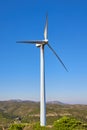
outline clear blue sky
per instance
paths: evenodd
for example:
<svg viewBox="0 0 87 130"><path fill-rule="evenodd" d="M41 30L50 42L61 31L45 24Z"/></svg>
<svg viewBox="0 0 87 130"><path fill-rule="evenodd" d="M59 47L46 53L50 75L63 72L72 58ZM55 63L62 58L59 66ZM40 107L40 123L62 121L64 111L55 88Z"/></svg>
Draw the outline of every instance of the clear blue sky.
<svg viewBox="0 0 87 130"><path fill-rule="evenodd" d="M19 40L27 40L44 39L43 34L46 17L46 13L48 12L49 27L48 30L49 43L55 50L61 58L67 67L70 72L67 73L47 46L45 46L45 64L46 86L46 96L47 100L56 100L67 103L78 103L87 104L87 1L85 0L28 0L4 0L0 2L0 100L18 99L27 100L34 100L39 101L40 91L40 69L39 71L40 65L40 50L33 45L23 44L17 44L16 41Z"/></svg>

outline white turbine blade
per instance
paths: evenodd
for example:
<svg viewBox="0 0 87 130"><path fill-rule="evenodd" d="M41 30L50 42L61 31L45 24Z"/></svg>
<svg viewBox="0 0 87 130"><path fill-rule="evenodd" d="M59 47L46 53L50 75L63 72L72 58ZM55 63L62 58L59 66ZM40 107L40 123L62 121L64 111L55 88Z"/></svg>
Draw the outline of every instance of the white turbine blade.
<svg viewBox="0 0 87 130"><path fill-rule="evenodd" d="M67 72L68 72L68 70L64 64L61 59L51 46L48 44L47 43L48 46L55 55L60 62Z"/></svg>
<svg viewBox="0 0 87 130"><path fill-rule="evenodd" d="M46 16L46 22L44 30L44 39L47 40L48 38L48 16Z"/></svg>
<svg viewBox="0 0 87 130"><path fill-rule="evenodd" d="M45 42L43 41L36 40L34 41L30 41L26 40L28 41L16 41L16 43L22 43L35 44L43 44Z"/></svg>

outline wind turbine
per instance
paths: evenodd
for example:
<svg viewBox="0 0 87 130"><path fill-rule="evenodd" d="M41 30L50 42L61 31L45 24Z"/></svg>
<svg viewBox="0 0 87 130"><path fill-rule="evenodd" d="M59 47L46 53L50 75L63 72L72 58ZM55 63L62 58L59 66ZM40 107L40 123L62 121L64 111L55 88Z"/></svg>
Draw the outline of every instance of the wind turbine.
<svg viewBox="0 0 87 130"><path fill-rule="evenodd" d="M46 102L45 87L45 76L44 61L44 46L47 45L48 45L48 46L60 62L66 71L68 71L66 67L59 56L57 54L54 49L49 45L51 44L48 44L48 16L46 16L46 22L44 30L44 40L33 40L29 41L31 40L21 41L17 41L17 43L23 43L32 44L36 44L36 46L40 48L40 124L41 126L45 126L46 124Z"/></svg>

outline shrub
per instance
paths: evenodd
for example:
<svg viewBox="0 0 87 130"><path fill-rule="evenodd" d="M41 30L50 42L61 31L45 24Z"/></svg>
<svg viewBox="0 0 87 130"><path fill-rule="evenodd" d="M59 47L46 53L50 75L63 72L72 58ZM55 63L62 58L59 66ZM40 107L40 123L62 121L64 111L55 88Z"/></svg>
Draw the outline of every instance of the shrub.
<svg viewBox="0 0 87 130"><path fill-rule="evenodd" d="M12 124L9 128L8 130L24 130L22 129L26 126L23 124Z"/></svg>
<svg viewBox="0 0 87 130"><path fill-rule="evenodd" d="M84 124L80 121L76 120L76 119L64 116L65 117L63 117L60 119L54 122L54 128L56 128L56 130L87 130L87 125L82 125Z"/></svg>

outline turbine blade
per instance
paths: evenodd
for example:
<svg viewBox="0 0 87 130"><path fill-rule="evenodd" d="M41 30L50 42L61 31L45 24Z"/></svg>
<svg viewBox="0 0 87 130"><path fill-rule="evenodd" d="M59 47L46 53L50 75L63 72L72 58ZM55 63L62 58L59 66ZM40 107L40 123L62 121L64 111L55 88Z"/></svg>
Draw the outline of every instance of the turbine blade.
<svg viewBox="0 0 87 130"><path fill-rule="evenodd" d="M47 40L48 38L48 14L46 17L46 22L44 30L44 39Z"/></svg>
<svg viewBox="0 0 87 130"><path fill-rule="evenodd" d="M48 46L55 55L62 65L67 72L68 72L68 70L64 64L61 59L51 46L48 44L47 43Z"/></svg>
<svg viewBox="0 0 87 130"><path fill-rule="evenodd" d="M22 43L35 44L40 44L44 43L44 41L40 41L36 40L38 41L16 41L16 43Z"/></svg>

